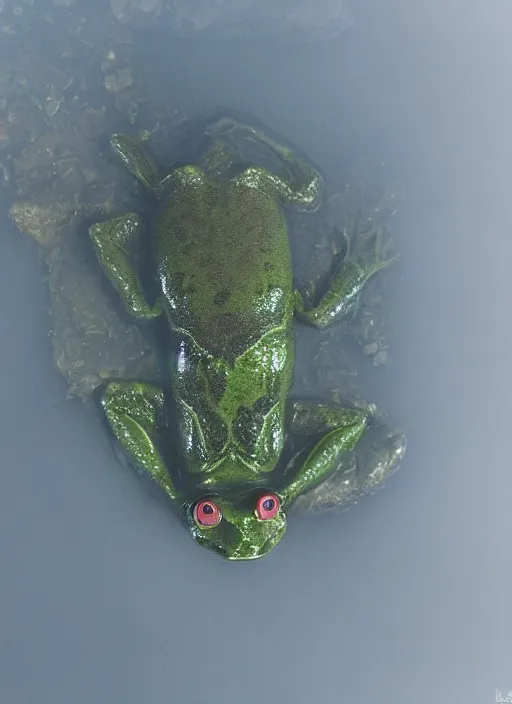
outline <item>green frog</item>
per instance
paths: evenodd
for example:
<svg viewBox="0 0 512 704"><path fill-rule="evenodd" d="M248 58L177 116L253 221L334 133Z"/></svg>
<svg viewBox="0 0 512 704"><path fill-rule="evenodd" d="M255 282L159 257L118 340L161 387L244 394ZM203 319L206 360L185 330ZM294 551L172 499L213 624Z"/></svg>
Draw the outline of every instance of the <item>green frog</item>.
<svg viewBox="0 0 512 704"><path fill-rule="evenodd" d="M128 170L157 202L157 221L149 239L137 214L129 213L91 226L89 232L99 263L130 314L140 320L162 319L169 334L168 367L170 391L143 381L110 380L103 388L100 402L112 432L131 463L148 474L160 486L183 519L195 543L228 560L249 560L263 557L280 542L286 530L288 513L297 499L336 473L344 454L354 449L371 422L370 409L289 398L295 355L294 319L322 329L353 312L365 283L376 272L390 265L396 257L385 258L378 233L370 253L362 257L349 251L333 272L328 287L314 304L294 288L287 223L283 205L314 211L321 202L324 181L319 171L264 130L223 117L208 129L209 145L197 162L178 166L161 179L155 161L144 144L145 136L112 135L111 146ZM258 165L243 163L234 143L236 136L267 147L282 166L283 176ZM151 281L156 294L151 298L132 253L149 252ZM290 437L302 437L301 448L290 457L283 451Z"/></svg>

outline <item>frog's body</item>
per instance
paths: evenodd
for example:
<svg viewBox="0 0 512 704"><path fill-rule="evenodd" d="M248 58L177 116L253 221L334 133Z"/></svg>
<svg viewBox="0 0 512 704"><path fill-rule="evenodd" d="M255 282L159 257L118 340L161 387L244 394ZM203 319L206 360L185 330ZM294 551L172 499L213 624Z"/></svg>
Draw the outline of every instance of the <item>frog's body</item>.
<svg viewBox="0 0 512 704"><path fill-rule="evenodd" d="M171 423L164 391L150 384L111 381L105 389L102 402L112 430L132 461L145 469L159 483L183 515L196 542L229 559L250 559L264 555L282 538L286 525L286 512L297 497L333 474L343 453L354 448L367 426L368 414L361 409L287 402L294 364L294 314L319 327L335 321L352 308L367 278L393 260L381 260L377 245L374 257L367 261L345 260L318 306L306 311L300 295L294 291L288 233L281 203L294 203L309 208L317 206L322 185L321 175L263 133L224 119L215 128L217 138L199 165L181 166L160 182L154 164L140 143L122 135L113 136L112 145L130 171L158 198L161 207L153 247L158 298L152 306L147 302L139 278L130 264L129 247L139 236L138 216L131 214L92 227L90 231L101 264L132 314L148 319L165 314L176 346L170 359L170 377L182 454L170 462L164 448ZM283 161L290 177L284 180L256 165L235 170L226 139L236 130L269 146ZM288 431L303 431L306 439L316 438L300 468L285 474L279 464Z"/></svg>
<svg viewBox="0 0 512 704"><path fill-rule="evenodd" d="M198 476L201 483L215 489L224 484L258 480L274 468L280 455L284 438L284 409L294 361L292 326L294 306L290 256L285 219L278 203L260 191L242 184L216 182L197 168L176 171L179 183L157 228L156 245L159 278L169 319L178 339L178 354L174 362L173 376L182 426L193 428L193 444L202 448L188 459L188 470Z"/></svg>

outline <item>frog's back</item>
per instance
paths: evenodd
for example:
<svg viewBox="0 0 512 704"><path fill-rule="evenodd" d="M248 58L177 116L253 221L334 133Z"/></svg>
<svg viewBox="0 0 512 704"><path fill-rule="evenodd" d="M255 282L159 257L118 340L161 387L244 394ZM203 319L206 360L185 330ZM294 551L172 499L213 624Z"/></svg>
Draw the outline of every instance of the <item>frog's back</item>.
<svg viewBox="0 0 512 704"><path fill-rule="evenodd" d="M288 330L293 310L292 270L286 221L279 203L264 192L241 184L216 181L199 172L179 170L174 190L160 218L157 230L157 251L159 263L159 275L173 327L187 331L202 350L219 358L234 359L268 333ZM190 177L181 179L181 172Z"/></svg>

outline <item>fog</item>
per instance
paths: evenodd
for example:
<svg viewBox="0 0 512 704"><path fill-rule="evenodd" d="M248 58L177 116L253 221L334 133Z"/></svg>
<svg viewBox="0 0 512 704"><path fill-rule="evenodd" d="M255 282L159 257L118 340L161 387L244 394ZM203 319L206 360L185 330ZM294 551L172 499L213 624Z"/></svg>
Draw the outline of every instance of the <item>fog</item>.
<svg viewBox="0 0 512 704"><path fill-rule="evenodd" d="M510 522L512 489L508 448L510 412L510 267L512 226L510 113L511 8L499 0L470 5L454 0L415 2L352 2L353 25L337 39L290 46L264 40L162 39L138 48L148 84L162 85L162 95L215 109L219 104L249 111L297 144L329 174L350 154L372 155L407 189L393 228L400 245L399 328L391 366L375 374L376 394L408 436L407 458L385 489L343 514L296 517L281 544L261 561L229 564L197 548L166 506L117 461L103 426L88 406L67 397L68 387L53 366L49 336L48 298L35 245L17 233L7 217L7 197L2 200L2 376L0 533L1 577L0 638L0 700L6 704L154 703L269 702L480 704L506 697L512 686Z"/></svg>

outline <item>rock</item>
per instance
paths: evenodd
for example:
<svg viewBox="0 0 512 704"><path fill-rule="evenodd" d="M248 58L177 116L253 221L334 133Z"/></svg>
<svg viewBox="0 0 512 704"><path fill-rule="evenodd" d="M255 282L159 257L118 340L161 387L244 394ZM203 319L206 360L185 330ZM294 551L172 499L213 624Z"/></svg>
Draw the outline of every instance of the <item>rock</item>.
<svg viewBox="0 0 512 704"><path fill-rule="evenodd" d="M106 75L104 80L104 84L107 89L112 92L119 92L132 85L133 79L129 69L119 69Z"/></svg>
<svg viewBox="0 0 512 704"><path fill-rule="evenodd" d="M383 349L376 353L373 359L373 364L376 366L387 364L389 360L387 351Z"/></svg>
<svg viewBox="0 0 512 704"><path fill-rule="evenodd" d="M110 289L104 285L102 272L92 265L87 247L75 234L53 249L46 258L51 299L52 339L54 364L68 383L71 395L87 399L97 387L110 378L139 378L153 381L160 380L155 350L136 324L126 320L124 316L113 303Z"/></svg>
<svg viewBox="0 0 512 704"><path fill-rule="evenodd" d="M46 204L40 204L28 202L15 202L10 209L10 216L15 224L20 230L33 239L42 247L51 247L59 240L62 235L76 220L78 213L77 209L70 204L57 202Z"/></svg>
<svg viewBox="0 0 512 704"><path fill-rule="evenodd" d="M375 341L363 347L363 353L367 356L375 355L378 351L378 345Z"/></svg>

